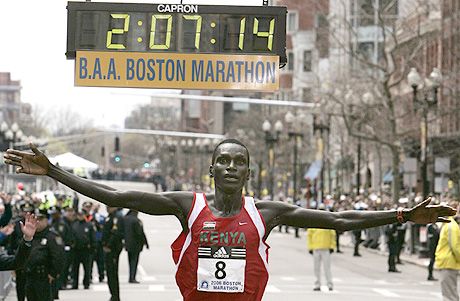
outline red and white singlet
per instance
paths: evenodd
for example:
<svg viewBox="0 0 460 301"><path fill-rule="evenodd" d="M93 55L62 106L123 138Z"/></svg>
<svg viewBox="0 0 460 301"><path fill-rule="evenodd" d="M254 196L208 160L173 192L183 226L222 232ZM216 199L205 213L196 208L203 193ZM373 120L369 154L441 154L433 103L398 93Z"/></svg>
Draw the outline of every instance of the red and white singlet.
<svg viewBox="0 0 460 301"><path fill-rule="evenodd" d="M188 226L188 232L182 232L172 245L173 257L177 269L176 274L176 282L185 301L195 301L199 300L214 301L254 301L261 300L268 280L268 246L263 239L266 229L264 221L256 207L253 198L247 197L242 199L243 205L241 210L237 215L230 217L215 217L209 207L204 194L195 192L192 208L187 218Z"/></svg>

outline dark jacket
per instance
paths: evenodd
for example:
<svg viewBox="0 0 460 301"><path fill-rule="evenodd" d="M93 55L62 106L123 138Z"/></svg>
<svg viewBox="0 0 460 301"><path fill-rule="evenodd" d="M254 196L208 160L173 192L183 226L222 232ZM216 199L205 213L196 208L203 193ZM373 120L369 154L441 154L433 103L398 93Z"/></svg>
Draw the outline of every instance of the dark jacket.
<svg viewBox="0 0 460 301"><path fill-rule="evenodd" d="M9 255L5 252L0 252L0 271L13 270L17 270L22 268L28 259L31 252L31 246L28 242L27 245L23 239L14 255Z"/></svg>
<svg viewBox="0 0 460 301"><path fill-rule="evenodd" d="M42 231L36 233L32 242L32 248L29 259L26 263L25 270L28 276L34 279L41 279L46 278L50 275L55 278L59 273L61 271L64 264L64 250L62 238L56 233L48 227Z"/></svg>
<svg viewBox="0 0 460 301"><path fill-rule="evenodd" d="M143 229L143 225L141 220L137 217L137 213L134 211L129 211L127 215L124 217L125 235L125 247L128 252L138 252L142 251L144 245L148 247L148 243Z"/></svg>
<svg viewBox="0 0 460 301"><path fill-rule="evenodd" d="M75 240L75 249L79 250L86 249L92 249L95 245L95 234L92 223L88 222L84 220L80 221L81 220L76 220L72 225L72 229L74 234Z"/></svg>
<svg viewBox="0 0 460 301"><path fill-rule="evenodd" d="M103 247L107 247L113 252L121 252L123 247L124 231L124 225L123 216L116 212L109 215L106 219L105 223L103 227L102 236L102 243Z"/></svg>
<svg viewBox="0 0 460 301"><path fill-rule="evenodd" d="M57 232L62 238L65 246L69 247L73 247L75 244L75 239L73 231L71 227L63 218L58 218L60 219L53 220L51 223L51 228L53 228L55 232Z"/></svg>

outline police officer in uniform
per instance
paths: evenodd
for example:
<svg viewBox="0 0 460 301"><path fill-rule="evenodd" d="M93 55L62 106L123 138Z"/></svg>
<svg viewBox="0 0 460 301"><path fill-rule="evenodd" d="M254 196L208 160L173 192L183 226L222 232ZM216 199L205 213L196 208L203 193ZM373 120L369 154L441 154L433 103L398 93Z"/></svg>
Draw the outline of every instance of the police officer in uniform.
<svg viewBox="0 0 460 301"><path fill-rule="evenodd" d="M57 206L52 206L48 212L51 216L50 226L55 232L59 234L63 241L65 254L64 255L65 262L60 272L60 276L55 280L54 297L56 299L58 299L58 290L66 288L66 283L68 274L65 270L67 265L67 254L70 248L70 246L74 244L74 236L71 228L64 220L61 215L61 208Z"/></svg>
<svg viewBox="0 0 460 301"><path fill-rule="evenodd" d="M388 271L391 272L400 273L400 271L396 269L396 260L398 252L398 229L399 223L392 223L394 224L387 225L385 229L385 234L386 234L389 251L388 266L389 266Z"/></svg>
<svg viewBox="0 0 460 301"><path fill-rule="evenodd" d="M37 211L36 214L38 220L37 231L32 241L32 247L30 256L26 264L25 270L26 278L26 282L25 286L27 299L29 301L48 301L53 300L52 284L57 278L61 270L64 263L64 246L62 238L48 226L47 211Z"/></svg>
<svg viewBox="0 0 460 301"><path fill-rule="evenodd" d="M69 275L71 275L73 270L74 253L75 243L76 245L75 239L75 235L72 226L76 219L75 210L71 207L66 207L65 210L63 220L66 225L66 227L70 230L70 234L71 240L67 242L64 240L65 244L64 248L65 252L65 261L64 270L61 278L62 280L61 289L66 289L69 282ZM73 283L73 279L72 281L71 283Z"/></svg>
<svg viewBox="0 0 460 301"><path fill-rule="evenodd" d="M103 228L102 237L102 242L105 259L105 265L107 274L108 284L111 295L110 301L120 301L119 288L118 267L119 261L119 257L123 247L124 230L123 217L117 209L116 207L107 207L108 217L107 217Z"/></svg>
<svg viewBox="0 0 460 301"><path fill-rule="evenodd" d="M72 288L77 290L78 286L79 272L80 262L83 266L84 270L84 276L83 281L84 289L89 289L91 273L91 254L95 244L95 235L92 223L85 220L85 211L79 211L77 214L77 220L73 223L72 227L75 237L75 242L76 242L74 250L75 252L74 256L73 273L73 283Z"/></svg>
<svg viewBox="0 0 460 301"><path fill-rule="evenodd" d="M99 278L99 282L103 282L105 275L104 255L102 243L102 232L106 217L99 212L100 205L96 204L93 209L93 222L95 229L96 243L94 257L95 263L96 261Z"/></svg>
<svg viewBox="0 0 460 301"><path fill-rule="evenodd" d="M440 235L440 230L437 224L435 223L430 223L427 227L427 231L428 245L430 261L428 267L428 276L427 280L430 281L437 281L437 280L433 275L433 268L435 260L436 250L439 241Z"/></svg>
<svg viewBox="0 0 460 301"><path fill-rule="evenodd" d="M129 283L139 283L136 279L136 275L139 258L139 255L145 245L148 250L149 246L144 231L142 221L138 217L138 210L130 210L124 218L125 228L125 247L128 253L129 269Z"/></svg>

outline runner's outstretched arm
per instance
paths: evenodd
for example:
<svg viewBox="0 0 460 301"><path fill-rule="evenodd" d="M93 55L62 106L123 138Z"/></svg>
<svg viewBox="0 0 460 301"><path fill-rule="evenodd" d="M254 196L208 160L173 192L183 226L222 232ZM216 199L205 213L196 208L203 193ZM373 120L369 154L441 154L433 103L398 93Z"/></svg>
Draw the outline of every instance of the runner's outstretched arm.
<svg viewBox="0 0 460 301"><path fill-rule="evenodd" d="M270 229L282 224L296 227L309 228L323 228L334 229L342 231L375 227L387 224L398 222L396 210L374 211L353 211L331 212L320 210L305 209L300 207L279 202L259 202L257 204L263 215L268 217L267 223ZM455 215L457 210L449 206L441 205L429 206L431 199L429 198L411 209L404 209L402 213L404 221L411 221L418 224L426 224L436 222L450 222L444 217Z"/></svg>
<svg viewBox="0 0 460 301"><path fill-rule="evenodd" d="M101 184L79 177L64 170L50 163L46 156L31 143L30 147L33 153L22 151L8 149L4 156L5 163L17 166L16 172L34 175L46 175L60 182L74 190L82 194L112 207L122 207L135 209L149 214L160 215L174 215L178 217L182 224L185 219L188 212L186 202L190 203L193 197L192 193L188 192L154 193L149 193L137 191L119 191L109 186Z"/></svg>

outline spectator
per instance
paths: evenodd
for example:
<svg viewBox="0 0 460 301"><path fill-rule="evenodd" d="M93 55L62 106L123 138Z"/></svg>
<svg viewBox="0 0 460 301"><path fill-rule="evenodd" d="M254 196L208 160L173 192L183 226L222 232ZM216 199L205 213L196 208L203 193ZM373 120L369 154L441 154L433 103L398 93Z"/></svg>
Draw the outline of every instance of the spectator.
<svg viewBox="0 0 460 301"><path fill-rule="evenodd" d="M333 291L333 285L331 272L330 255L336 247L336 235L335 230L329 229L319 229L309 228L307 231L307 241L309 252L313 255L314 263L314 271L316 280L314 286L314 291L320 291L321 287L321 263L323 263L323 266L329 291ZM325 210L324 204L320 204L318 209Z"/></svg>
<svg viewBox="0 0 460 301"><path fill-rule="evenodd" d="M441 229L439 241L436 250L436 265L440 271L440 277L441 291L444 301L459 301L459 296L457 286L457 279L460 268L460 231L458 223L456 222L454 218L450 217L450 223L444 224Z"/></svg>

